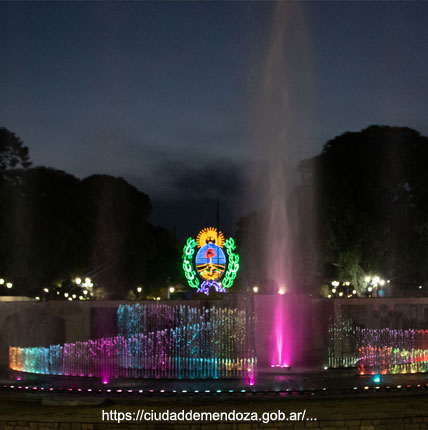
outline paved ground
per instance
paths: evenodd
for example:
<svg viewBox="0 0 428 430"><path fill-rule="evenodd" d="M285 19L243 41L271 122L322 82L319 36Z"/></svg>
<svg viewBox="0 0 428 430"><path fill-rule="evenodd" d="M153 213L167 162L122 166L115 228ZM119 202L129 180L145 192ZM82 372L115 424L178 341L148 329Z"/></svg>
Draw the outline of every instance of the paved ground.
<svg viewBox="0 0 428 430"><path fill-rule="evenodd" d="M381 395L355 396L346 398L310 399L299 399L268 395L263 396L248 394L229 396L206 396L202 398L197 396L153 397L148 397L133 399L103 399L84 396L60 397L56 396L40 398L36 396L24 398L0 398L0 420L60 422L101 422L101 416L102 410L115 410L125 412L141 409L163 412L167 409L177 411L191 409L195 411L229 411L233 410L262 412L282 410L299 412L305 409L308 416L322 420L341 420L428 416L428 396L404 393L400 395Z"/></svg>
<svg viewBox="0 0 428 430"><path fill-rule="evenodd" d="M201 381L193 380L111 380L106 386L96 379L20 374L13 372L3 372L0 376L0 421L4 423L17 422L16 426L31 430L32 423L67 423L102 423L102 411L135 412L139 409L154 410L158 412L187 410L212 412L243 411L260 413L272 411L300 412L306 409L306 416L323 423L360 420L360 428L366 420L402 418L417 420L428 424L428 375L422 374L385 376L380 383L374 383L372 376L361 377L355 373L328 371L275 375L257 380L255 386L248 386L247 381L231 380ZM15 430L14 425L4 424L6 430ZM389 430L390 424L382 424L379 428Z"/></svg>
<svg viewBox="0 0 428 430"><path fill-rule="evenodd" d="M13 386L17 389L23 390L27 387L54 391L81 390L86 391L91 388L93 394L100 390L104 393L110 389L109 397L113 392L125 394L130 390L135 393L141 390L145 393L154 392L176 393L205 392L227 392L231 391L239 392L243 390L251 392L302 392L324 396L326 392L331 395L347 394L363 390L367 387L379 387L382 391L387 387L394 388L398 386L416 388L420 386L428 390L427 374L383 375L380 381L375 381L372 375L361 376L354 369L303 371L295 371L283 370L279 373L259 373L253 381L242 379L223 379L209 380L183 379L179 380L173 379L110 379L107 384L102 384L100 378L89 378L70 376L58 376L31 374L23 372L15 372L4 369L0 371L0 390Z"/></svg>

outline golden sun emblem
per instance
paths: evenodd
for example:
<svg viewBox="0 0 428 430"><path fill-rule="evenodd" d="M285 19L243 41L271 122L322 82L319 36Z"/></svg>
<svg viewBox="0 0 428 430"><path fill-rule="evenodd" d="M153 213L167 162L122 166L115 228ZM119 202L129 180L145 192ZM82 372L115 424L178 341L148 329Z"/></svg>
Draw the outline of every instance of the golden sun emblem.
<svg viewBox="0 0 428 430"><path fill-rule="evenodd" d="M197 245L200 248L208 243L212 243L222 248L224 244L225 238L222 232L216 230L218 229L213 227L209 227L201 230L198 234L196 239Z"/></svg>

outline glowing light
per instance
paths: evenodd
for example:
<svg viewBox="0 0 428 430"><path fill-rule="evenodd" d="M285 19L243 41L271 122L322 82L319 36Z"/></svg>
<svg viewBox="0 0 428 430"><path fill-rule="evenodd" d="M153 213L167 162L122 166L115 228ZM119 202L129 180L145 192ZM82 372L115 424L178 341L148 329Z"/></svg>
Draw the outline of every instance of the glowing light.
<svg viewBox="0 0 428 430"><path fill-rule="evenodd" d="M65 294L64 292L64 296L66 299L69 295L70 294L66 292Z"/></svg>
<svg viewBox="0 0 428 430"><path fill-rule="evenodd" d="M358 293L357 292L355 289L352 291L352 295L353 293L354 295Z"/></svg>
<svg viewBox="0 0 428 430"><path fill-rule="evenodd" d="M183 250L183 258L182 265L185 276L191 288L197 288L199 292L207 293L212 286L218 292L224 292L233 285L233 283L239 269L239 256L234 252L236 248L234 240L230 238L225 241L222 232L217 232L217 229L211 227L202 230L198 235L198 239L188 238ZM197 271L194 270L194 257L196 245L200 248L196 256L196 265ZM200 286L200 282L198 275L204 280L203 285ZM223 246L226 248L227 258L222 250ZM223 276L221 283L218 280Z"/></svg>
<svg viewBox="0 0 428 430"><path fill-rule="evenodd" d="M254 286L253 289L253 291L254 293L258 293L259 289L259 287L258 286Z"/></svg>
<svg viewBox="0 0 428 430"><path fill-rule="evenodd" d="M222 232L216 230L218 229L213 227L209 227L201 230L198 234L196 239L197 245L200 248L209 243L215 244L219 247L222 248L225 242L225 238Z"/></svg>
<svg viewBox="0 0 428 430"><path fill-rule="evenodd" d="M222 284L214 280L207 280L203 281L200 287L197 291L199 293L205 293L203 294L209 295L210 289L214 288L216 292L226 293L224 292L226 292L225 288L222 287Z"/></svg>
<svg viewBox="0 0 428 430"><path fill-rule="evenodd" d="M5 282L6 281L2 278L0 278L0 285L3 285Z"/></svg>
<svg viewBox="0 0 428 430"><path fill-rule="evenodd" d="M422 286L421 285L417 288L422 289Z"/></svg>
<svg viewBox="0 0 428 430"><path fill-rule="evenodd" d="M329 299L332 297L330 293L328 296Z"/></svg>
<svg viewBox="0 0 428 430"><path fill-rule="evenodd" d="M329 328L329 367L349 367L356 366L361 375L370 374L374 375L428 372L428 330L415 329L370 329L357 326L350 320L336 320ZM352 348L344 352L343 345L352 344Z"/></svg>
<svg viewBox="0 0 428 430"><path fill-rule="evenodd" d="M367 289L370 293L373 289L370 285Z"/></svg>
<svg viewBox="0 0 428 430"><path fill-rule="evenodd" d="M128 377L131 373L136 376L144 378L191 378L204 379L237 377L254 380L257 362L246 327L248 319L253 314L245 309L226 308L213 306L201 313L198 307L186 305L174 305L160 308L157 304L120 305L117 313L118 325L118 336L43 347L9 347L9 366L12 370L43 374L98 377L104 385L114 378ZM174 326L166 331L159 322L172 315L178 316ZM212 339L221 339L221 345L214 344ZM239 327L239 336L235 335ZM171 307L176 309L171 314Z"/></svg>
<svg viewBox="0 0 428 430"><path fill-rule="evenodd" d="M41 297L37 296L36 295L35 300L40 300L40 298Z"/></svg>
<svg viewBox="0 0 428 430"><path fill-rule="evenodd" d="M83 290L83 294L85 295L88 295L88 290Z"/></svg>
<svg viewBox="0 0 428 430"><path fill-rule="evenodd" d="M371 279L370 276L366 276L368 277L365 277L365 281L366 283L370 282Z"/></svg>
<svg viewBox="0 0 428 430"><path fill-rule="evenodd" d="M385 285L385 280L380 280L379 283L382 287L383 286Z"/></svg>
<svg viewBox="0 0 428 430"><path fill-rule="evenodd" d="M49 293L49 289L48 288L44 288L43 290L45 293Z"/></svg>
<svg viewBox="0 0 428 430"><path fill-rule="evenodd" d="M6 287L9 289L11 289L13 285L12 283L8 282L7 284L6 282Z"/></svg>
<svg viewBox="0 0 428 430"><path fill-rule="evenodd" d="M285 287L280 287L279 291L278 289L278 294L283 295L286 293Z"/></svg>
<svg viewBox="0 0 428 430"><path fill-rule="evenodd" d="M174 293L175 289L174 287L169 287L169 291L170 293Z"/></svg>
<svg viewBox="0 0 428 430"><path fill-rule="evenodd" d="M193 268L193 257L195 250L196 244L197 246L196 240L192 239L193 238L188 238L185 246L183 250L183 261L182 265L184 272L186 278L189 284L193 288L198 288L200 283L195 270Z"/></svg>
<svg viewBox="0 0 428 430"><path fill-rule="evenodd" d="M81 278L77 277L76 279L75 277L75 283L78 285L80 285L82 282Z"/></svg>
<svg viewBox="0 0 428 430"><path fill-rule="evenodd" d="M142 287L140 286L138 287L137 288L137 292L140 293L142 292Z"/></svg>
<svg viewBox="0 0 428 430"><path fill-rule="evenodd" d="M332 293L336 293L336 288L333 288L332 291Z"/></svg>
<svg viewBox="0 0 428 430"><path fill-rule="evenodd" d="M343 296L343 292L339 292L339 296L342 297Z"/></svg>
<svg viewBox="0 0 428 430"><path fill-rule="evenodd" d="M331 285L335 287L339 286L339 282L337 281L333 281L332 280Z"/></svg>
<svg viewBox="0 0 428 430"><path fill-rule="evenodd" d="M227 269L222 282L223 287L230 288L233 284L235 278L239 269L239 255L235 253L236 246L233 238L228 238L224 244L227 250L228 258L228 262Z"/></svg>
<svg viewBox="0 0 428 430"><path fill-rule="evenodd" d="M378 384L379 383L381 382L381 378L379 374L376 374L373 378L373 382Z"/></svg>
<svg viewBox="0 0 428 430"><path fill-rule="evenodd" d="M380 280L379 276L375 276L373 279L373 283L376 284L378 284Z"/></svg>
<svg viewBox="0 0 428 430"><path fill-rule="evenodd" d="M75 295L74 293L72 296L73 299L76 299L77 297L76 293Z"/></svg>
<svg viewBox="0 0 428 430"><path fill-rule="evenodd" d="M349 280L348 282L345 282L346 287L347 286L351 285L350 284Z"/></svg>

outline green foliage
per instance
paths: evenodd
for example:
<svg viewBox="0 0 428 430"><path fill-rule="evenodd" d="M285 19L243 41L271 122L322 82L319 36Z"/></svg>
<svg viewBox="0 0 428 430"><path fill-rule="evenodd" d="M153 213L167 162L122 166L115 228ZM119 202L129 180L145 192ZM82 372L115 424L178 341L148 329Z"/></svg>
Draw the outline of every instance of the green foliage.
<svg viewBox="0 0 428 430"><path fill-rule="evenodd" d="M223 279L222 286L226 288L230 288L233 284L238 272L239 268L239 261L240 259L238 254L234 252L236 250L236 246L233 238L230 238L225 241L224 245L227 251L228 257L228 264L226 272Z"/></svg>
<svg viewBox="0 0 428 430"><path fill-rule="evenodd" d="M190 237L187 240L186 244L183 249L183 260L182 265L185 276L189 284L193 288L199 288L199 280L197 276L196 272L193 267L193 256L195 252L196 244L196 240Z"/></svg>

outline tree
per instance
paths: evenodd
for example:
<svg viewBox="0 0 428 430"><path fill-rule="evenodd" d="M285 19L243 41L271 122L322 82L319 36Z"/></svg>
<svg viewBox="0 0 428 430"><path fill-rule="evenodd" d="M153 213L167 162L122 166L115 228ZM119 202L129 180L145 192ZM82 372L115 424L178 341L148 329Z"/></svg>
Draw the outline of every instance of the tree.
<svg viewBox="0 0 428 430"><path fill-rule="evenodd" d="M157 292L161 284L165 288L167 277L174 281L179 274L180 256L175 240L169 232L161 228L151 226L148 222L151 206L150 198L122 179L106 175L93 175L81 181L73 176L61 171L44 167L25 169L16 169L12 172L17 181L0 181L0 276L13 280L15 294L39 296L42 288L65 285L71 278L89 276L95 282L96 290L106 298L124 298L127 292L140 284L149 286Z"/></svg>
<svg viewBox="0 0 428 430"><path fill-rule="evenodd" d="M428 279L428 138L420 135L417 131L404 127L371 126L359 132L347 132L327 142L324 146L321 154L301 164L301 171L317 185L318 207L319 261L322 272L326 273L328 265L336 265L339 275L355 281L365 273L380 273L389 278L395 277L408 282L418 282Z"/></svg>
<svg viewBox="0 0 428 430"><path fill-rule="evenodd" d="M175 239L169 231L162 227L156 226L157 227L150 226L150 232L154 240L154 255L149 261L147 272L148 288L145 288L145 292L154 295L159 295L159 286L167 287L169 284L173 285L185 281L182 266L181 252Z"/></svg>
<svg viewBox="0 0 428 430"><path fill-rule="evenodd" d="M154 239L150 233L148 218L151 211L151 201L147 195L128 183L124 179L105 175L93 175L81 181L80 200L79 206L83 224L81 232L87 243L84 251L90 264L95 281L102 284L111 297L123 298L129 289L136 286L146 279L148 260L154 256Z"/></svg>
<svg viewBox="0 0 428 430"><path fill-rule="evenodd" d="M0 177L4 178L7 171L21 168L26 169L32 165L29 158L29 151L20 138L14 133L3 127L0 127Z"/></svg>
<svg viewBox="0 0 428 430"><path fill-rule="evenodd" d="M28 294L42 285L51 285L65 279L71 271L84 269L85 265L81 257L81 237L79 233L79 218L76 197L79 191L79 180L73 176L57 170L42 167L31 169L14 171L14 176L19 177L19 181L4 181L0 189L0 204L1 208L0 225L0 268L3 273L7 273L15 282L18 290L22 287Z"/></svg>

